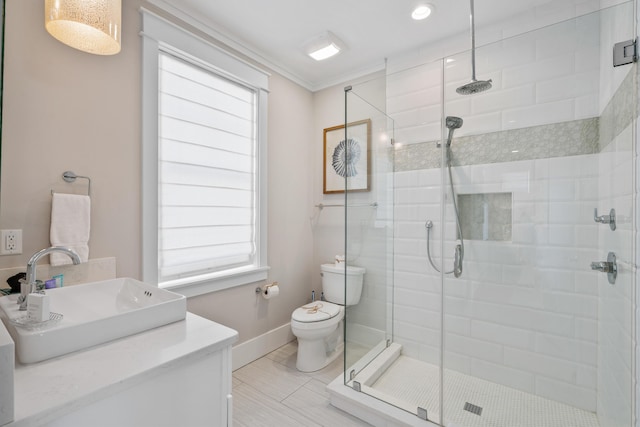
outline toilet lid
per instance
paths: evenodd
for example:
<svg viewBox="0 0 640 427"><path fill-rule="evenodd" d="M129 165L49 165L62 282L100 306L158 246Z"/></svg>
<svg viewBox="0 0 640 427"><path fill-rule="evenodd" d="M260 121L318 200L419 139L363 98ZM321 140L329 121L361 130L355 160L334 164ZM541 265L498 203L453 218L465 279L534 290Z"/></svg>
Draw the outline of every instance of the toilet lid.
<svg viewBox="0 0 640 427"><path fill-rule="evenodd" d="M341 306L325 301L317 301L306 304L295 310L292 315L292 319L299 322L304 322L304 323L321 321L329 319L339 314Z"/></svg>

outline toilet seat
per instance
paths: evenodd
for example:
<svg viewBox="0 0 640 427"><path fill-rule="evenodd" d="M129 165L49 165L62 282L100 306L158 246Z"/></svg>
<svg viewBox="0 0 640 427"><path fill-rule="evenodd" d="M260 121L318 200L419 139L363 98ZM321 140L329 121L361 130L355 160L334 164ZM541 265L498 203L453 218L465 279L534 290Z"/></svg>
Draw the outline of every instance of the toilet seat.
<svg viewBox="0 0 640 427"><path fill-rule="evenodd" d="M325 301L317 301L305 305L295 310L292 314L292 320L302 323L308 323L319 322L327 320L337 316L341 313L342 306Z"/></svg>

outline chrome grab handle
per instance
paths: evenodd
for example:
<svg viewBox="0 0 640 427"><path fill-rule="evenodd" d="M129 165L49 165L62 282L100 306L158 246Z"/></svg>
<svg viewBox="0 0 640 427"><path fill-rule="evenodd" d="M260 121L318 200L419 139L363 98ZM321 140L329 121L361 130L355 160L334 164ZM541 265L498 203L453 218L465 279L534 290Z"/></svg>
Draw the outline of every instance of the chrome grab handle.
<svg viewBox="0 0 640 427"><path fill-rule="evenodd" d="M609 213L609 215L604 215L598 216L598 213L597 208L594 208L594 220L596 223L609 224L612 231L616 229L616 218L615 209L611 209Z"/></svg>
<svg viewBox="0 0 640 427"><path fill-rule="evenodd" d="M614 284L616 280L617 276L617 265L615 253L609 251L607 261L595 262L591 262L591 269L597 271L607 273L609 283Z"/></svg>

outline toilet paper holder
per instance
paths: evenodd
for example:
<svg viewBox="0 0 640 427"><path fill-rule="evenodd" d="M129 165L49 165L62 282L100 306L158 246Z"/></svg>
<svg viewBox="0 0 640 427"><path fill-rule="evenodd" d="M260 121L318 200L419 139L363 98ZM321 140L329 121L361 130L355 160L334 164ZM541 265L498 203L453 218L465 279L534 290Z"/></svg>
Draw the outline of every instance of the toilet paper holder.
<svg viewBox="0 0 640 427"><path fill-rule="evenodd" d="M277 281L265 285L262 287L257 287L255 288L255 292L256 294L267 293L267 289L273 286L278 286L278 282Z"/></svg>

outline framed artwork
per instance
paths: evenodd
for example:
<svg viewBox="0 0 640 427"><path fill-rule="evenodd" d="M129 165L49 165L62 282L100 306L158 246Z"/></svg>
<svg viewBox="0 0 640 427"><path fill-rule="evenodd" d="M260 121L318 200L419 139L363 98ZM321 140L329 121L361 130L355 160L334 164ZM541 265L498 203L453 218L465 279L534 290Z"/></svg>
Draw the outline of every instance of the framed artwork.
<svg viewBox="0 0 640 427"><path fill-rule="evenodd" d="M348 191L370 191L371 119L366 119L347 124L347 134L345 140L345 125L340 125L324 129L324 140L323 194L345 193L345 178L347 178L346 186Z"/></svg>

